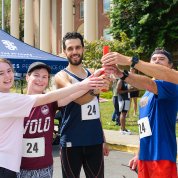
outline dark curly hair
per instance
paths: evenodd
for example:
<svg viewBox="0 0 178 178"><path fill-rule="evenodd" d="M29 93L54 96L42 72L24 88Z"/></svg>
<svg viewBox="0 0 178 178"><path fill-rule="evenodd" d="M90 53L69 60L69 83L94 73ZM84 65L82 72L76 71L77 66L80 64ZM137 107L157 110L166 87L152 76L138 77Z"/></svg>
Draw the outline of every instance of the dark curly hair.
<svg viewBox="0 0 178 178"><path fill-rule="evenodd" d="M77 32L69 32L67 33L66 34L63 38L63 49L65 50L66 49L66 45L65 44L66 40L73 39L80 39L82 46L83 48L84 46L83 36L79 33Z"/></svg>

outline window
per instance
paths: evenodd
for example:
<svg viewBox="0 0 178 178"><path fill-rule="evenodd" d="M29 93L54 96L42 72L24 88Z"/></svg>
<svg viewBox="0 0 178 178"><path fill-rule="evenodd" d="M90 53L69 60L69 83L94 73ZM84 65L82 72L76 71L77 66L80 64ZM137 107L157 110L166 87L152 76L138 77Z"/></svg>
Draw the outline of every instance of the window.
<svg viewBox="0 0 178 178"><path fill-rule="evenodd" d="M106 13L110 10L110 0L103 0L103 12Z"/></svg>
<svg viewBox="0 0 178 178"><path fill-rule="evenodd" d="M80 4L80 19L83 19L84 17L84 1L81 1Z"/></svg>
<svg viewBox="0 0 178 178"><path fill-rule="evenodd" d="M103 38L106 40L112 40L113 38L111 34L109 34L109 29L107 28L103 30Z"/></svg>

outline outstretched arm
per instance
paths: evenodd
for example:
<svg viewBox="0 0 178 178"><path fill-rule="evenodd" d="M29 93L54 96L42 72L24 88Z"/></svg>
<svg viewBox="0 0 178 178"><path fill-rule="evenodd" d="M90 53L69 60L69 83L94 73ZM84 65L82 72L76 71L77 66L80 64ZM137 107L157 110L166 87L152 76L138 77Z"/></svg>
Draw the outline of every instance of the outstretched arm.
<svg viewBox="0 0 178 178"><path fill-rule="evenodd" d="M70 98L69 97L67 102L66 100L66 104L72 101L73 100L77 103L81 105L84 104L85 104L91 101L92 99L93 101L94 96L90 94L89 90L85 92L84 91L78 92L82 89L79 89L76 94L71 97L74 98L70 101L69 102ZM59 72L59 73L55 75L55 81L57 88L63 88L65 87L75 85L73 84L72 84L68 75L63 71ZM107 85L109 85L103 78L100 73L101 73L100 70L102 69L99 70L95 72L95 76L98 77L98 75L100 79L104 82L102 87L98 87L98 89L104 88ZM69 94L68 96L70 96Z"/></svg>
<svg viewBox="0 0 178 178"><path fill-rule="evenodd" d="M135 66L136 69L146 74L147 75L154 77L154 78L170 82L177 84L178 84L178 71L165 67L161 65L157 65L145 62L140 60Z"/></svg>
<svg viewBox="0 0 178 178"><path fill-rule="evenodd" d="M139 89L142 89L147 90L155 94L157 94L158 90L157 92L157 86L155 82L155 81L150 78L146 76L145 76L131 73L130 72L128 76L125 80L126 82L135 87ZM109 72L115 75L116 78L122 78L123 76L123 72L117 68L118 67L113 65L111 66L105 66L106 71L107 69L108 74Z"/></svg>
<svg viewBox="0 0 178 178"><path fill-rule="evenodd" d="M139 61L135 66L136 69L149 76L153 77L157 79L163 80L177 84L178 84L178 71L171 69L168 68L161 65L148 63L141 60L139 60ZM104 66L107 65L112 65L117 64L125 66L126 65L130 66L131 64L131 57L126 56L116 52L112 52L103 56L101 60Z"/></svg>
<svg viewBox="0 0 178 178"><path fill-rule="evenodd" d="M88 91L91 89L97 89L104 86L104 83L102 78L96 77L91 77L86 79L81 82L68 86L64 88L58 89L54 91L49 92L49 93L37 95L37 99L34 105L34 107L37 106L49 103L56 101L58 101L63 100L63 99L68 97L71 96L70 100L78 96L72 94L75 93L81 91L79 90L87 92ZM82 93L83 92L79 93L82 94Z"/></svg>

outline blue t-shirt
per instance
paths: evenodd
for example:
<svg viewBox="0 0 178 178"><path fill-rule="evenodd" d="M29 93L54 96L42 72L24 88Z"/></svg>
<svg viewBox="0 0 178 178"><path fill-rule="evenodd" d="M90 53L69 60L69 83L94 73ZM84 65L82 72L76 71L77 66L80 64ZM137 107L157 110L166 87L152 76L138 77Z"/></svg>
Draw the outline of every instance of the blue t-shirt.
<svg viewBox="0 0 178 178"><path fill-rule="evenodd" d="M61 127L60 132L61 137L60 138L60 144L63 148L64 147L85 146L101 144L104 141L103 136L103 132L100 120L99 112L97 115L95 111L99 111L98 104L98 100L96 96L95 99L92 103L85 106L84 105L80 105L74 102L69 103L69 104L61 109L62 119ZM64 71L69 74L73 81L78 82L82 81L83 79L77 77L77 76L65 69L64 70ZM88 76L90 75L89 71L85 71L88 72Z"/></svg>
<svg viewBox="0 0 178 178"><path fill-rule="evenodd" d="M140 149L139 160L148 160L152 161L161 160L169 160L176 163L177 150L176 135L175 128L176 130L176 119L178 108L178 85L171 83L159 80L155 80L158 90L158 96L150 92L146 91L142 98L141 98L139 106L140 110L140 121L148 118L148 122L152 133L151 135L140 138ZM142 132L146 131L145 125L139 124L140 130Z"/></svg>

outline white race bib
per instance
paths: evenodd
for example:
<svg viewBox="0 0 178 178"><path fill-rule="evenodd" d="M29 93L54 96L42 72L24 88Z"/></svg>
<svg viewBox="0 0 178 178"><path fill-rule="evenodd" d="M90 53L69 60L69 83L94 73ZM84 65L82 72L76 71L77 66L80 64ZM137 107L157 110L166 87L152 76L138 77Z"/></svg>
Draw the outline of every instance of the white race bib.
<svg viewBox="0 0 178 178"><path fill-rule="evenodd" d="M95 97L92 101L88 103L81 106L82 118L82 120L91 120L100 118L99 106L97 97Z"/></svg>
<svg viewBox="0 0 178 178"><path fill-rule="evenodd" d="M150 124L148 118L149 117L143 117L145 118L141 118L138 122L139 127L139 131L140 139L146 137L153 135L152 134L151 127L150 129Z"/></svg>
<svg viewBox="0 0 178 178"><path fill-rule="evenodd" d="M32 157L30 158L37 157L41 157L45 155L45 141L44 137L40 137L42 138L23 138L23 151L22 156L25 157Z"/></svg>

